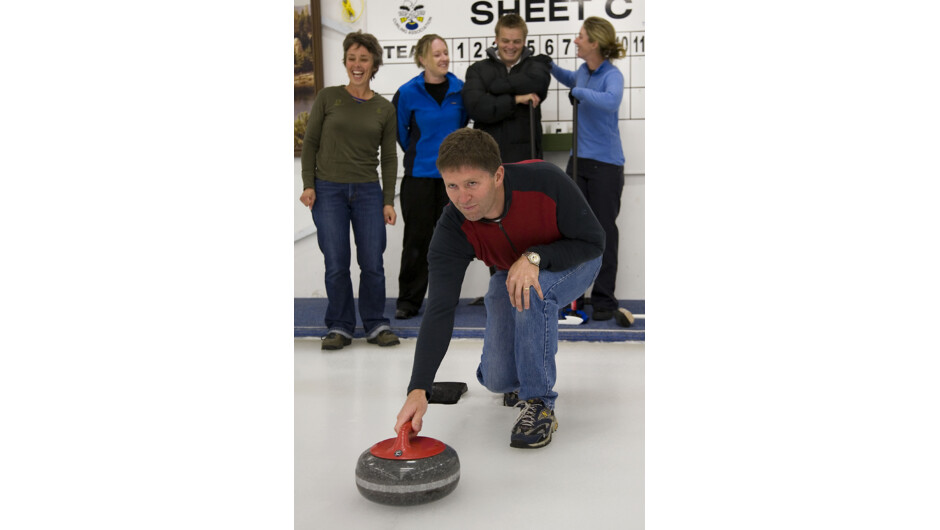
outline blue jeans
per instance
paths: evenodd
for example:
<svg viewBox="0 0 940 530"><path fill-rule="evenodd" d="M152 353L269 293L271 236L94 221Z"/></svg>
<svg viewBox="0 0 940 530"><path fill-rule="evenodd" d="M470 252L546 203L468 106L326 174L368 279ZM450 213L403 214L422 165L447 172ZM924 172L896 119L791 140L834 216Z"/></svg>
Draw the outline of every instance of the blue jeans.
<svg viewBox="0 0 940 530"><path fill-rule="evenodd" d="M603 258L598 257L567 270L556 272L541 270L538 278L545 300L540 299L534 289L530 292L530 309L519 312L511 306L506 286L507 271L499 270L491 277L488 291L484 299L486 310L486 325L481 361L477 371L477 379L490 391L501 393L518 391L520 400L538 398L552 410L558 393L553 391L556 378L555 356L558 344L558 325L559 311L585 292L597 275Z"/></svg>
<svg viewBox="0 0 940 530"><path fill-rule="evenodd" d="M349 231L351 224L355 240L357 261L361 270L359 289L359 314L367 337L372 338L384 329L389 329L389 321L384 315L386 297L383 253L386 247L386 232L383 213L383 192L378 182L347 184L331 182L317 179L315 183L316 199L311 213L317 229L318 245L325 258L325 284L328 300L325 318L325 324L329 332L336 332L351 338L356 326L356 319L350 271L351 254Z"/></svg>

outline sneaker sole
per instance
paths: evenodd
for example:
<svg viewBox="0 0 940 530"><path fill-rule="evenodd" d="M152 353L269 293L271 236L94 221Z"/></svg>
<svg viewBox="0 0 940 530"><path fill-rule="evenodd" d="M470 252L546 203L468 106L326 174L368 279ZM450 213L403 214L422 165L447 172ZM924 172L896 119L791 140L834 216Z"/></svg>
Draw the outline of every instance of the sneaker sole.
<svg viewBox="0 0 940 530"><path fill-rule="evenodd" d="M526 444L523 442L511 441L510 446L516 448L531 449L540 448L548 445L551 441L552 437L552 433L558 429L558 424L557 420L553 422L553 426L545 440L531 444Z"/></svg>

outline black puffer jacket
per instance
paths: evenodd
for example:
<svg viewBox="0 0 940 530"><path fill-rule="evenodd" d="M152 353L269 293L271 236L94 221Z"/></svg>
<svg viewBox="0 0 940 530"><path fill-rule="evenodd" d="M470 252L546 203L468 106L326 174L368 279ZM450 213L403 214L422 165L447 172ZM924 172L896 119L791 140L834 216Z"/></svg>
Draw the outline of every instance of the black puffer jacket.
<svg viewBox="0 0 940 530"><path fill-rule="evenodd" d="M462 94L465 106L476 128L486 131L494 137L500 148L502 160L505 164L532 158L530 150L529 106L516 104L514 96L532 93L537 94L540 100L539 107L534 108L536 158L543 158L541 120L541 106L546 98L551 78L551 59L546 55L533 56L529 48L523 49L522 58L508 73L506 67L499 59L495 48L488 48L486 58L468 67Z"/></svg>

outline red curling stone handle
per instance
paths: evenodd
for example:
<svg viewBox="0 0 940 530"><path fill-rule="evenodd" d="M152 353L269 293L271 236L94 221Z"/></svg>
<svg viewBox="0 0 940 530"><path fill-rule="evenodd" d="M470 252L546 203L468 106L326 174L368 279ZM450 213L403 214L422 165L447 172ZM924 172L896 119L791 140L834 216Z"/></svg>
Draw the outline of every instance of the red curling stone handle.
<svg viewBox="0 0 940 530"><path fill-rule="evenodd" d="M444 443L432 438L416 436L410 421L404 424L400 430L397 438L390 438L377 443L370 448L370 453L377 458L400 460L413 460L431 457L442 453L446 447Z"/></svg>

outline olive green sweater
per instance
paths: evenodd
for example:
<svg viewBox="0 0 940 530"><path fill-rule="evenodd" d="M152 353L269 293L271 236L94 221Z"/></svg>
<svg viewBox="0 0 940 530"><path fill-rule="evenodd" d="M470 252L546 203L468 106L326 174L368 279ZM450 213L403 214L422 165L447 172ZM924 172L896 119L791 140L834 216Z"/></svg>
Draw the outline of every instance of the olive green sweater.
<svg viewBox="0 0 940 530"><path fill-rule="evenodd" d="M313 188L315 179L341 183L364 183L378 180L379 150L381 146L382 185L384 204L393 206L398 166L396 135L396 114L393 105L377 92L371 99L361 103L352 98L343 86L326 87L318 93L313 104L306 129L301 156L303 189Z"/></svg>

